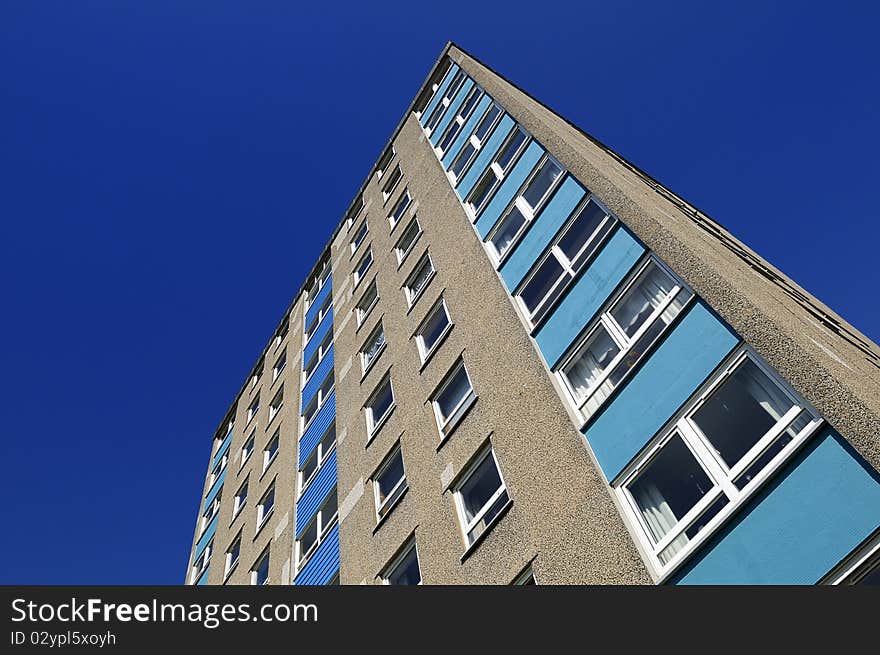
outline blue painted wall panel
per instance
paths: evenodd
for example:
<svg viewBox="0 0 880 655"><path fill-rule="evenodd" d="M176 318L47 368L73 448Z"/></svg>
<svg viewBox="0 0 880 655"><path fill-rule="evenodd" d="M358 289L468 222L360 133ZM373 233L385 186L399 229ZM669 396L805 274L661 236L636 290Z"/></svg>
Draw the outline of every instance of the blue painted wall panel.
<svg viewBox="0 0 880 655"><path fill-rule="evenodd" d="M567 176L551 200L540 213L527 232L501 267L500 272L509 290L514 291L541 255L548 247L571 214L587 193L585 188L571 176Z"/></svg>
<svg viewBox="0 0 880 655"><path fill-rule="evenodd" d="M334 350L332 346L321 360L306 384L303 389L301 407L306 407L316 394L318 389L325 379L327 374L333 369L334 361Z"/></svg>
<svg viewBox="0 0 880 655"><path fill-rule="evenodd" d="M225 479L226 471L228 468L228 464L218 476L208 493L202 507L203 511L212 503L215 497L219 492L223 485Z"/></svg>
<svg viewBox="0 0 880 655"><path fill-rule="evenodd" d="M336 484L337 480L336 457L335 449L313 480L306 489L304 494L297 503L296 510L296 538L300 536L302 531L313 517Z"/></svg>
<svg viewBox="0 0 880 655"><path fill-rule="evenodd" d="M469 93L474 87L474 82L468 78L462 85L451 102L437 126L431 134L430 141L433 146L436 146L448 126L457 114L459 109Z"/></svg>
<svg viewBox="0 0 880 655"><path fill-rule="evenodd" d="M515 165L509 172L483 212L479 216L475 224L480 237L484 239L501 216L537 163L545 151L537 142L533 141L527 147L525 151Z"/></svg>
<svg viewBox="0 0 880 655"><path fill-rule="evenodd" d="M470 136L477 124L492 101L490 97L484 93L480 100L451 146L447 150L441 161L444 169L448 169L456 156Z"/></svg>
<svg viewBox="0 0 880 655"><path fill-rule="evenodd" d="M424 110L420 118L420 123L424 126L434 109L442 98L451 81L455 74L459 69L458 65L453 63L448 70L441 82L437 91Z"/></svg>
<svg viewBox="0 0 880 655"><path fill-rule="evenodd" d="M319 292L314 301L310 305L305 317L305 321L304 325L307 327L318 313L326 298L331 294L332 284L329 278Z"/></svg>
<svg viewBox="0 0 880 655"><path fill-rule="evenodd" d="M581 331L595 316L628 273L645 252L644 248L623 226L618 226L590 263L550 313L534 335L548 365L553 368Z"/></svg>
<svg viewBox="0 0 880 655"><path fill-rule="evenodd" d="M221 444L212 461L212 468L215 467L222 458L223 454L227 452L231 443L232 439L233 432L231 429Z"/></svg>
<svg viewBox="0 0 880 655"><path fill-rule="evenodd" d="M326 585L339 570L339 548L338 523L330 531L306 565L297 575L294 581L294 585Z"/></svg>
<svg viewBox="0 0 880 655"><path fill-rule="evenodd" d="M515 123L509 115L505 114L467 172L457 185L456 191L462 200L466 198L479 178L489 166L501 145L510 133Z"/></svg>
<svg viewBox="0 0 880 655"><path fill-rule="evenodd" d="M219 516L219 514L213 518L200 538L197 543L193 558L193 562L196 561L215 534Z"/></svg>
<svg viewBox="0 0 880 655"><path fill-rule="evenodd" d="M298 467L301 467L307 458L313 451L319 441L335 418L336 414L335 399L335 389L326 403L322 406L317 415L307 429L300 440L299 447L299 458Z"/></svg>
<svg viewBox="0 0 880 655"><path fill-rule="evenodd" d="M303 350L303 365L314 355L326 335L332 330L333 320L333 311L332 308L322 320L315 332L309 340Z"/></svg>
<svg viewBox="0 0 880 655"><path fill-rule="evenodd" d="M739 337L700 300L693 304L650 356L586 428L585 435L608 480L612 480L655 435L658 431L684 404L739 342Z"/></svg>
<svg viewBox="0 0 880 655"><path fill-rule="evenodd" d="M880 525L880 476L832 428L826 428L807 445L802 452L725 526L677 576L674 583L682 584L815 584Z"/></svg>

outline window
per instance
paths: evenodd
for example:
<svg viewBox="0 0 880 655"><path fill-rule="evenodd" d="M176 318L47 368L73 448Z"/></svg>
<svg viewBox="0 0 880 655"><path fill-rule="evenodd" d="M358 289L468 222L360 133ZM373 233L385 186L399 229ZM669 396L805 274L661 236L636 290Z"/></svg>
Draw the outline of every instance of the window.
<svg viewBox="0 0 880 655"><path fill-rule="evenodd" d="M516 578L512 584L516 586L522 586L535 585L537 584L531 565Z"/></svg>
<svg viewBox="0 0 880 655"><path fill-rule="evenodd" d="M270 553L268 545L267 548L255 563L251 571L251 585L265 585L269 583L269 575Z"/></svg>
<svg viewBox="0 0 880 655"><path fill-rule="evenodd" d="M271 514L274 507L275 493L275 484L274 480L259 502L257 509L257 533Z"/></svg>
<svg viewBox="0 0 880 655"><path fill-rule="evenodd" d="M410 206L413 201L407 187L405 188L399 199L395 204L388 218L392 230L394 228L404 215L406 211Z"/></svg>
<svg viewBox="0 0 880 655"><path fill-rule="evenodd" d="M437 150L441 158L459 134L465 122L469 119L471 114L483 96L483 92L475 86L469 93L467 97L461 106L456 116L450 123L438 143Z"/></svg>
<svg viewBox="0 0 880 655"><path fill-rule="evenodd" d="M760 485L820 425L821 420L747 348L741 350L690 406L663 437L628 469L616 490L657 573L663 575L718 527L720 523L748 498Z"/></svg>
<svg viewBox="0 0 880 655"><path fill-rule="evenodd" d="M239 533L234 540L226 552L224 568L224 579L229 575L236 566L240 558L241 544L241 534Z"/></svg>
<svg viewBox="0 0 880 655"><path fill-rule="evenodd" d="M693 292L654 258L650 256L632 280L600 315L595 324L576 348L573 355L565 360L560 370L560 376L576 406L585 420L594 414L604 402L629 374L671 324L693 297Z"/></svg>
<svg viewBox="0 0 880 655"><path fill-rule="evenodd" d="M398 265L402 264L406 257L412 249L422 231L417 219L415 217L403 233L395 246L395 252L397 259Z"/></svg>
<svg viewBox="0 0 880 655"><path fill-rule="evenodd" d="M270 402L269 411L269 415L268 420L271 421L280 411L283 405L283 393L284 389L283 384Z"/></svg>
<svg viewBox="0 0 880 655"><path fill-rule="evenodd" d="M305 378L303 384L309 380L320 362L329 351L333 344L333 332L329 330L323 341L320 343L318 348L305 365L304 370Z"/></svg>
<svg viewBox="0 0 880 655"><path fill-rule="evenodd" d="M582 206L576 209L570 222L563 229L545 256L526 279L516 296L530 325L534 327L544 316L596 252L616 223L616 219L591 196Z"/></svg>
<svg viewBox="0 0 880 655"><path fill-rule="evenodd" d="M249 458L253 452L255 443L255 430L250 436L242 447L241 460L241 467L243 467L245 463Z"/></svg>
<svg viewBox="0 0 880 655"><path fill-rule="evenodd" d="M280 429L275 431L273 436L267 445L263 452L263 472L265 472L269 467L278 453L280 438Z"/></svg>
<svg viewBox="0 0 880 655"><path fill-rule="evenodd" d="M404 283L404 293L409 307L412 307L435 274L435 270L427 251L422 258L416 265Z"/></svg>
<svg viewBox="0 0 880 655"><path fill-rule="evenodd" d="M406 490L407 486L400 444L398 443L380 467L373 478L374 497L376 510L377 522L381 521L393 507Z"/></svg>
<svg viewBox="0 0 880 655"><path fill-rule="evenodd" d="M401 179L402 175L398 164L392 171L382 188L383 202L387 202Z"/></svg>
<svg viewBox="0 0 880 655"><path fill-rule="evenodd" d="M247 423L250 423L256 415L259 408L259 402L260 398L258 393L248 407L247 412Z"/></svg>
<svg viewBox="0 0 880 655"><path fill-rule="evenodd" d="M489 446L466 471L461 482L454 489L454 496L466 546L470 547L490 527L510 501L494 452Z"/></svg>
<svg viewBox="0 0 880 655"><path fill-rule="evenodd" d="M366 238L369 231L367 221L364 220L356 232L355 235L350 244L351 254L354 254Z"/></svg>
<svg viewBox="0 0 880 655"><path fill-rule="evenodd" d="M262 374L263 362L261 361L256 369L252 372L250 380L250 385L252 389L256 387L259 381Z"/></svg>
<svg viewBox="0 0 880 655"><path fill-rule="evenodd" d="M207 569L210 563L210 559L213 549L213 539L206 545L201 554L196 559L193 564L191 579L191 583L194 584L202 573Z"/></svg>
<svg viewBox="0 0 880 655"><path fill-rule="evenodd" d="M314 417L327 400L334 390L334 375L331 368L314 397L305 408L303 412L303 432L311 422Z"/></svg>
<svg viewBox="0 0 880 655"><path fill-rule="evenodd" d="M353 276L354 284L356 287L363 279L373 262L372 252L370 248L354 270Z"/></svg>
<svg viewBox="0 0 880 655"><path fill-rule="evenodd" d="M281 355L276 361L273 367L273 382L276 381L284 369L286 365L286 351L281 354Z"/></svg>
<svg viewBox="0 0 880 655"><path fill-rule="evenodd" d="M465 207L473 221L485 207L494 192L501 183L524 148L528 140L526 133L521 128L516 127L507 138L489 167L479 179L465 201Z"/></svg>
<svg viewBox="0 0 880 655"><path fill-rule="evenodd" d="M233 518L236 518L246 503L248 491L248 480L245 480L234 497Z"/></svg>
<svg viewBox="0 0 880 655"><path fill-rule="evenodd" d="M401 554L396 557L389 564L381 576L383 585L420 585L422 582L415 539L413 537L412 541L403 548Z"/></svg>
<svg viewBox="0 0 880 655"><path fill-rule="evenodd" d="M381 320L377 327L370 335L360 350L360 354L362 367L362 373L365 375L386 345L384 331Z"/></svg>
<svg viewBox="0 0 880 655"><path fill-rule="evenodd" d="M331 268L329 259L323 262L319 271L316 275L314 280L306 295L304 305L304 312L307 312L316 297L326 282L330 278L331 272Z"/></svg>
<svg viewBox="0 0 880 655"><path fill-rule="evenodd" d="M454 184L461 179L470 166L500 120L502 113L501 108L493 102L486 111L470 137L453 161L449 172Z"/></svg>
<svg viewBox="0 0 880 655"><path fill-rule="evenodd" d="M362 295L355 308L357 326L360 327L369 313L376 304L378 300L376 281L375 278Z"/></svg>
<svg viewBox="0 0 880 655"><path fill-rule="evenodd" d="M297 571L301 569L323 541L336 522L337 516L337 490L334 486L321 508L303 531L297 541Z"/></svg>
<svg viewBox="0 0 880 655"><path fill-rule="evenodd" d="M459 69L453 77L443 96L434 109L425 124L425 130L429 135L436 127L459 88L465 82L465 74Z"/></svg>
<svg viewBox="0 0 880 655"><path fill-rule="evenodd" d="M537 166L509 208L490 233L488 241L491 247L490 252L494 257L496 263L500 263L504 256L519 239L526 227L538 214L562 178L563 168L548 154Z"/></svg>
<svg viewBox="0 0 880 655"><path fill-rule="evenodd" d="M853 552L824 579L820 584L845 585L859 585L876 586L880 585L880 531L877 532Z"/></svg>
<svg viewBox="0 0 880 655"><path fill-rule="evenodd" d="M211 488L218 478L221 473L225 468L228 462L228 453L227 451L214 466L211 471L208 484L209 489Z"/></svg>
<svg viewBox="0 0 880 655"><path fill-rule="evenodd" d="M376 169L377 178L380 179L390 164L396 154L393 146L389 146L381 156Z"/></svg>
<svg viewBox="0 0 880 655"><path fill-rule="evenodd" d="M368 440L370 440L394 408L394 402L392 386L390 376L386 375L366 402L365 409L367 426Z"/></svg>
<svg viewBox="0 0 880 655"><path fill-rule="evenodd" d="M335 421L329 427L318 443L313 452L305 460L299 472L299 489L301 495L326 461L335 448L336 444L336 438Z"/></svg>
<svg viewBox="0 0 880 655"><path fill-rule="evenodd" d="M283 322L276 332L273 338L273 345L276 349L279 346L288 333L289 329L289 320L286 316Z"/></svg>
<svg viewBox="0 0 880 655"><path fill-rule="evenodd" d="M203 512L200 529L200 533L204 532L212 520L217 514L219 510L222 492L221 490L215 497L210 504L206 506Z"/></svg>
<svg viewBox="0 0 880 655"><path fill-rule="evenodd" d="M306 327L305 332L305 341L308 342L314 334L322 320L330 312L332 305L332 294L328 294L327 298L323 302L320 308L311 321Z"/></svg>
<svg viewBox="0 0 880 655"><path fill-rule="evenodd" d="M443 338L451 330L452 325L444 299L442 297L430 311L420 326L416 329L415 339L421 362L425 363Z"/></svg>
<svg viewBox="0 0 880 655"><path fill-rule="evenodd" d="M451 432L461 419L466 411L476 401L476 395L473 389L463 361L460 359L453 367L431 399L442 440Z"/></svg>
<svg viewBox="0 0 880 655"><path fill-rule="evenodd" d="M350 231L355 221L359 218L365 207L362 196L359 196L350 210L346 217L346 230Z"/></svg>

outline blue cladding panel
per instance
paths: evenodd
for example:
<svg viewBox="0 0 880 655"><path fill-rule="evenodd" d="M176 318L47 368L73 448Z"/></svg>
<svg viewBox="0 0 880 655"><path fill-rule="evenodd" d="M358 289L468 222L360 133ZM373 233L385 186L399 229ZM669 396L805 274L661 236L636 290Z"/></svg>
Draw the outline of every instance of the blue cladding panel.
<svg viewBox="0 0 880 655"><path fill-rule="evenodd" d="M594 317L645 251L644 247L622 226L618 226L585 270L564 295L535 334L535 338L548 364L553 368L577 336Z"/></svg>
<svg viewBox="0 0 880 655"><path fill-rule="evenodd" d="M466 198L479 178L489 166L498 150L509 134L515 123L509 115L505 114L469 169L457 186L457 191L462 201Z"/></svg>
<svg viewBox="0 0 880 655"><path fill-rule="evenodd" d="M211 570L209 565L203 572L197 580L195 584L199 586L203 585L207 585L209 571Z"/></svg>
<svg viewBox="0 0 880 655"><path fill-rule="evenodd" d="M304 365L315 353L326 335L332 330L333 318L333 312L332 308L325 317L324 317L314 333L304 348L302 361Z"/></svg>
<svg viewBox="0 0 880 655"><path fill-rule="evenodd" d="M305 432L302 437L299 444L299 458L298 467L302 466L308 456L312 453L318 442L334 419L336 414L335 399L335 390L322 407Z"/></svg>
<svg viewBox="0 0 880 655"><path fill-rule="evenodd" d="M608 480L612 480L680 408L739 342L739 337L700 300L693 304L647 360L611 400L586 429L585 434Z"/></svg>
<svg viewBox="0 0 880 655"><path fill-rule="evenodd" d="M202 535L198 540L193 558L193 562L195 562L201 554L202 552L213 537L215 533L219 515L219 512L211 521Z"/></svg>
<svg viewBox="0 0 880 655"><path fill-rule="evenodd" d="M315 299L310 305L305 317L305 326L308 326L318 313L323 303L331 293L332 284L329 278L319 292Z"/></svg>
<svg viewBox="0 0 880 655"><path fill-rule="evenodd" d="M231 443L233 432L231 429L220 446L212 461L212 468L216 466L221 459L223 454L227 452Z"/></svg>
<svg viewBox="0 0 880 655"><path fill-rule="evenodd" d="M420 122L424 126L428 118L442 98L452 79L460 67L456 64L452 64L440 84L434 96L429 102L422 114L420 118Z"/></svg>
<svg viewBox="0 0 880 655"><path fill-rule="evenodd" d="M462 85L446 110L444 115L434 130L431 134L430 140L433 146L436 146L448 126L457 114L459 109L470 91L474 86L474 82L468 78Z"/></svg>
<svg viewBox="0 0 880 655"><path fill-rule="evenodd" d="M545 151L537 142L533 141L528 146L516 164L510 171L476 222L476 227L480 237L484 239L512 200L523 183L532 171L539 160L543 155Z"/></svg>
<svg viewBox="0 0 880 655"><path fill-rule="evenodd" d="M296 577L294 583L296 585L326 585L339 570L339 547L338 524L332 528L309 561Z"/></svg>
<svg viewBox="0 0 880 655"><path fill-rule="evenodd" d="M296 510L296 537L300 536L302 531L317 512L321 505L337 482L336 457L335 449L321 468L315 478L306 489L304 494L297 503Z"/></svg>
<svg viewBox="0 0 880 655"><path fill-rule="evenodd" d="M302 403L301 407L306 407L314 397L326 377L327 373L333 369L334 359L334 351L332 346L321 360L310 378L303 389L302 396Z"/></svg>
<svg viewBox="0 0 880 655"><path fill-rule="evenodd" d="M451 146L447 150L442 160L444 169L448 169L455 157L469 138L483 114L491 103L491 99L486 93L482 97Z"/></svg>
<svg viewBox="0 0 880 655"><path fill-rule="evenodd" d="M223 485L228 465L220 473L206 496L203 506L203 510L209 506L219 492Z"/></svg>
<svg viewBox="0 0 880 655"><path fill-rule="evenodd" d="M528 231L502 266L500 272L508 288L511 292L518 286L539 257L548 247L562 226L570 216L572 212L586 194L586 190L573 177L568 176L550 201L534 221Z"/></svg>
<svg viewBox="0 0 880 655"><path fill-rule="evenodd" d="M773 480L679 573L675 582L681 584L815 584L880 525L880 477L832 428L826 428Z"/></svg>

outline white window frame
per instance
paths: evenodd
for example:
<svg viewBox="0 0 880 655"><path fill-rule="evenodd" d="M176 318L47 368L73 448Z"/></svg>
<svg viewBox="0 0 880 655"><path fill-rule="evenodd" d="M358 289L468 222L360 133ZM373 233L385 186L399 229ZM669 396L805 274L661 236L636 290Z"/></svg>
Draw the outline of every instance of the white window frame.
<svg viewBox="0 0 880 655"><path fill-rule="evenodd" d="M286 366L287 356L286 349L276 360L275 364L273 366L273 382L277 381Z"/></svg>
<svg viewBox="0 0 880 655"><path fill-rule="evenodd" d="M485 515L505 493L508 499L505 507L513 502L509 492L497 457L491 444L487 444L468 466L452 488L453 496L462 537L467 551L473 547L491 530L504 513L504 508L500 509L492 519L487 523L482 532L471 539L469 535L482 520ZM467 522L461 490L471 479L479 467L488 457L492 457L501 485L475 515L473 519Z"/></svg>
<svg viewBox="0 0 880 655"><path fill-rule="evenodd" d="M302 387L304 388L306 384L316 372L319 365L322 360L329 352L333 345L333 331L328 329L328 333L319 345L314 354L305 364L303 371L303 378ZM307 368L314 360L314 367L310 372Z"/></svg>
<svg viewBox="0 0 880 655"><path fill-rule="evenodd" d="M484 241L491 260L497 269L509 257L532 223L548 203L550 199L566 178L567 169L550 154L546 152L532 170L518 191L514 199L501 214ZM533 208L523 196L529 187L536 179L539 172L548 162L558 167L560 171L556 178ZM519 211L524 221L511 240L503 253L499 252L493 242L493 238L498 232L514 208Z"/></svg>
<svg viewBox="0 0 880 655"><path fill-rule="evenodd" d="M880 567L880 528L875 533L858 547L821 580L819 584L830 585L858 585L860 580Z"/></svg>
<svg viewBox="0 0 880 655"><path fill-rule="evenodd" d="M250 573L250 585L257 585L258 570L264 561L265 559L267 570L266 575L266 579L260 584L264 586L270 584L271 577L270 574L270 566L271 562L270 557L270 546L267 546L257 559L252 566Z"/></svg>
<svg viewBox="0 0 880 655"><path fill-rule="evenodd" d="M404 218L406 211L412 206L412 197L407 187L405 187L401 195L390 212L387 217L392 231L396 226Z"/></svg>
<svg viewBox="0 0 880 655"><path fill-rule="evenodd" d="M247 416L246 425L250 424L258 413L260 406L259 402L260 400L260 395L261 394L257 393L252 401L249 405L247 411Z"/></svg>
<svg viewBox="0 0 880 655"><path fill-rule="evenodd" d="M304 464L310 460L312 456L316 456L316 467L309 477L304 479L304 471L302 467L299 467L297 472L298 478L298 487L299 491L297 499L301 498L311 483L315 479L330 456L336 449L337 442L336 435L336 422L334 420L318 441L312 454L307 457ZM334 436L332 442L329 446L325 447L324 440L332 431Z"/></svg>
<svg viewBox="0 0 880 655"><path fill-rule="evenodd" d="M617 218L593 194L588 194L574 211L563 228L559 231L548 251L540 257L513 294L529 328L534 329L579 274L594 257L613 232L618 222ZM606 217L600 224L577 253L573 259L569 259L558 244L566 237L581 213L591 202L606 212ZM564 274L559 277L534 310L530 309L521 297L522 291L529 285L543 265L549 258L554 258L562 268Z"/></svg>
<svg viewBox="0 0 880 655"><path fill-rule="evenodd" d="M440 434L441 442L446 439L460 422L466 412L478 397L474 389L472 381L468 372L463 358L459 358L446 374L440 384L430 398L432 407ZM442 396L458 373L460 369L464 370L470 389L469 393L464 395L448 415L444 417L439 405L438 397Z"/></svg>
<svg viewBox="0 0 880 655"><path fill-rule="evenodd" d="M459 68L454 75L441 100L436 106L428 118L425 123L424 130L427 136L430 136L432 132L442 120L442 118L458 91L468 78L462 69Z"/></svg>
<svg viewBox="0 0 880 655"><path fill-rule="evenodd" d="M287 336L289 329L289 317L285 317L285 318L282 324L276 332L273 338L273 346L277 349L280 345L282 340Z"/></svg>
<svg viewBox="0 0 880 655"><path fill-rule="evenodd" d="M304 326L304 343L308 343L314 335L325 317L329 314L332 308L332 294L328 294L327 298L323 302L315 316L309 324Z"/></svg>
<svg viewBox="0 0 880 655"><path fill-rule="evenodd" d="M424 255L420 258L406 279L403 285L403 290L407 304L408 309L412 308L424 292L436 274L436 270L427 250ZM418 273L422 270L426 263L430 268L430 272L419 289L413 292L412 285L418 277Z"/></svg>
<svg viewBox="0 0 880 655"><path fill-rule="evenodd" d="M369 234L368 220L364 219L361 224L350 243L351 256L353 256L364 242Z"/></svg>
<svg viewBox="0 0 880 655"><path fill-rule="evenodd" d="M317 406L312 416L306 421L304 413L300 418L302 424L301 435L304 434L318 415L330 396L335 392L335 379L334 370L331 368L319 387L315 396L317 399ZM333 384L326 392L324 389L325 384L332 376ZM311 400L308 404L304 410L311 404Z"/></svg>
<svg viewBox="0 0 880 655"><path fill-rule="evenodd" d="M407 257L412 251L421 236L423 231L417 217L413 217L412 221L410 222L401 234L394 248L398 266L402 265ZM403 247L402 243L413 226L417 229L408 246Z"/></svg>
<svg viewBox="0 0 880 655"><path fill-rule="evenodd" d="M417 567L419 572L419 585L423 585L423 578L421 570L421 563L419 558L417 544L414 536L407 541L400 551L383 569L380 575L381 581L383 585L391 585L390 580L391 576L408 556L411 552L415 551Z"/></svg>
<svg viewBox="0 0 880 655"><path fill-rule="evenodd" d="M273 480L261 497L256 508L256 527L255 534L260 532L260 531L274 512L274 508L276 503L275 492L275 481ZM267 511L265 505L267 497L271 494L272 496L272 505Z"/></svg>
<svg viewBox="0 0 880 655"><path fill-rule="evenodd" d="M371 478L373 490L375 514L377 525L381 523L390 513L403 496L408 487L405 466L400 442L398 442L386 456L376 472ZM380 491L379 480L389 468L396 457L400 458L403 475L394 485L383 502L379 497Z"/></svg>
<svg viewBox="0 0 880 655"><path fill-rule="evenodd" d="M226 467L228 463L228 450L216 465L214 465L209 476L208 490L210 491L214 484Z"/></svg>
<svg viewBox="0 0 880 655"><path fill-rule="evenodd" d="M393 385L389 371L380 381L375 387L364 404L367 432L367 444L371 441L386 422L396 406L396 402ZM391 403L381 416L377 417L374 414L372 405L386 384L391 392Z"/></svg>
<svg viewBox="0 0 880 655"><path fill-rule="evenodd" d="M665 580L699 549L734 514L814 435L824 422L818 413L804 400L748 346L741 346L730 359L713 374L709 382L688 401L676 420L612 482L612 488L624 511L624 516L647 559L649 568L659 581ZM731 377L747 359L756 365L795 405L729 469L691 418L722 383ZM714 486L655 544L646 527L636 500L627 488L673 438L680 438ZM813 419L787 444L741 489L733 482L754 464L794 422L804 411ZM726 496L727 504L664 565L658 555L688 530L716 501Z"/></svg>
<svg viewBox="0 0 880 655"><path fill-rule="evenodd" d="M296 559L297 563L296 568L297 573L304 568L323 542L338 520L338 496L336 499L337 508L335 513L329 517L324 516L326 506L331 496L337 496L337 488L335 485L332 489L313 518L308 523L305 530L299 534L304 534L313 522L317 522L317 536L315 542L306 552L302 552L302 545L300 539L296 539Z"/></svg>
<svg viewBox="0 0 880 655"><path fill-rule="evenodd" d="M262 472L265 473L277 457L280 447L280 428L275 431L273 435L267 443L263 451L263 463ZM276 442L277 442L274 452L271 452L271 445Z"/></svg>
<svg viewBox="0 0 880 655"><path fill-rule="evenodd" d="M198 579L210 565L210 561L213 551L214 537L208 543L199 556L195 560L192 565L191 584L195 584ZM201 566L197 566L200 562Z"/></svg>
<svg viewBox="0 0 880 655"><path fill-rule="evenodd" d="M676 315L643 351L618 382L613 389L622 387L642 360L649 356L654 344L658 343L694 301L695 295L691 288L687 285L652 252L640 262L584 333L562 359L560 365L553 371L566 392L570 404L586 423L604 404L603 400L593 409L587 407L590 400L620 363L627 358L634 347L681 295L681 307ZM662 270L674 283L673 288L632 337L628 336L622 326L618 324L612 313L620 301L632 288L642 274L653 265ZM581 399L564 371L579 358L583 349L600 329L604 329L619 349L618 353Z"/></svg>
<svg viewBox="0 0 880 655"><path fill-rule="evenodd" d="M331 275L331 269L330 260L326 259L322 265L320 270L317 272L309 290L305 295L303 314L307 313L313 301L317 296ZM361 211L364 210L362 206Z"/></svg>
<svg viewBox="0 0 880 655"><path fill-rule="evenodd" d="M483 115L477 123L468 139L450 164L447 174L454 188L462 178L463 179L487 142L504 115L504 110L494 100L487 108ZM456 165L463 156L467 145L471 146L472 150L457 176L454 171ZM482 140L476 134L486 119L489 119L486 131ZM497 109L496 113L490 117L491 113Z"/></svg>
<svg viewBox="0 0 880 655"><path fill-rule="evenodd" d="M517 124L510 131L495 154L489 167L481 174L463 202L465 210L472 222L476 221L482 212L488 205L512 168L516 165L522 154L532 141L531 135L522 127ZM521 132L524 137L521 143L511 157L506 168L502 168L497 161L500 156L514 139L517 132ZM479 206L474 205L472 200L474 193L481 183L490 173L495 177L487 193Z"/></svg>
<svg viewBox="0 0 880 655"><path fill-rule="evenodd" d="M353 281L353 288L356 288L365 277L372 266L374 261L371 246L359 261L352 273Z"/></svg>
<svg viewBox="0 0 880 655"><path fill-rule="evenodd" d="M239 488L234 497L234 502L232 516L232 522L236 519L241 512L247 500L249 481L247 477Z"/></svg>
<svg viewBox="0 0 880 655"><path fill-rule="evenodd" d="M230 544L226 551L224 561L224 572L223 577L225 581L234 570L236 568L241 557L241 533L240 531ZM233 560L232 558L236 545L238 546L238 553Z"/></svg>
<svg viewBox="0 0 880 655"><path fill-rule="evenodd" d="M425 317L416 329L414 337L421 365L427 362L454 326L445 298L442 295L427 313ZM427 325L438 312L441 311L446 315L447 324L430 347L426 346L424 335L423 333Z"/></svg>
<svg viewBox="0 0 880 655"><path fill-rule="evenodd" d="M241 458L240 469L244 467L245 464L249 459L253 453L255 446L255 440L256 430L254 430L242 446L241 453ZM248 445L251 447L248 450Z"/></svg>
<svg viewBox="0 0 880 655"><path fill-rule="evenodd" d="M272 398L269 405L269 411L268 422L270 422L279 414L283 407L284 393L284 385L282 384Z"/></svg>
<svg viewBox="0 0 880 655"><path fill-rule="evenodd" d="M387 202L393 195L397 187L400 183L403 177L399 162L392 171L390 179L387 180L381 191L383 199L383 204Z"/></svg>
<svg viewBox="0 0 880 655"><path fill-rule="evenodd" d="M199 533L200 535L204 533L210 523L219 512L222 493L222 488L216 495L209 506L202 512L200 529Z"/></svg>
<svg viewBox="0 0 880 655"><path fill-rule="evenodd" d="M449 124L444 132L438 141L435 151L439 159L442 159L445 155L448 148L452 146L459 135L464 125L476 109L484 94L483 90L475 84L463 101L454 119ZM445 149L442 144L448 139ZM474 102L468 106L471 99Z"/></svg>
<svg viewBox="0 0 880 655"><path fill-rule="evenodd" d="M377 325L370 333L358 352L361 365L362 376L365 376L385 349L387 344L382 321L380 320ZM370 360L368 362L366 350L372 343L378 332L382 334L382 342Z"/></svg>
<svg viewBox="0 0 880 655"><path fill-rule="evenodd" d="M356 321L358 329L362 326L372 310L377 304L379 299L378 286L375 277L372 282L365 288L363 293L354 308ZM375 296L371 303L365 308L361 306L364 300L369 293L371 288L375 290Z"/></svg>

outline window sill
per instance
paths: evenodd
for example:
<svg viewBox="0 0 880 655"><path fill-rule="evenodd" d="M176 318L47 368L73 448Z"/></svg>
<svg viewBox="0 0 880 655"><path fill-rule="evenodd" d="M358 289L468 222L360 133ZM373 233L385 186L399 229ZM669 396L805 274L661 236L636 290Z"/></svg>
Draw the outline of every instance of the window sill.
<svg viewBox="0 0 880 655"><path fill-rule="evenodd" d="M382 517L378 518L376 524L372 530L372 534L375 535L379 530L388 520L389 516L393 514L394 510L400 503L407 494L409 487L407 485L393 502L388 505L385 513Z"/></svg>
<svg viewBox="0 0 880 655"><path fill-rule="evenodd" d="M274 462L277 458L278 454L277 452L266 464L263 470L258 479L258 482L262 482L263 479L266 475L271 469Z"/></svg>
<svg viewBox="0 0 880 655"><path fill-rule="evenodd" d="M415 238L412 243L406 251L402 256L398 256L398 260L397 269L399 271L407 261L408 257L412 252L415 248L421 238L423 231L420 231ZM395 253L397 252L395 248Z"/></svg>
<svg viewBox="0 0 880 655"><path fill-rule="evenodd" d="M368 435L367 441L365 445L365 448L370 445L381 430L390 419L396 407L396 402L386 412L383 416L376 424L373 429Z"/></svg>
<svg viewBox="0 0 880 655"><path fill-rule="evenodd" d="M506 514L510 509L513 503L513 499L509 499L507 503L502 507L496 515L486 526L482 533L468 546L460 557L461 564L472 555L477 548L485 539L489 533L493 530L496 525Z"/></svg>
<svg viewBox="0 0 880 655"><path fill-rule="evenodd" d="M242 505L238 510L238 511L234 513L230 521L229 526L230 528L234 525L236 521L243 513L242 511L244 507L244 503Z"/></svg>
<svg viewBox="0 0 880 655"><path fill-rule="evenodd" d="M413 298L407 309L406 315L410 314L417 304L419 300L424 294L436 276L436 270L434 270L427 279L420 290L418 292Z"/></svg>
<svg viewBox="0 0 880 655"><path fill-rule="evenodd" d="M421 374L425 369L435 354L440 348L445 341L452 330L454 323L449 323L448 325L432 347L425 355L424 359L419 366L418 373Z"/></svg>
<svg viewBox="0 0 880 655"><path fill-rule="evenodd" d="M476 402L478 398L476 394L472 392L469 398L463 402L461 406L456 411L452 418L446 425L441 433L441 439L436 448L438 452L449 439L466 417L470 410Z"/></svg>
<svg viewBox="0 0 880 655"><path fill-rule="evenodd" d="M255 540L260 534L262 530L267 524L274 512L274 506L269 512L269 513L264 516L263 519L257 527L255 534L253 538Z"/></svg>
<svg viewBox="0 0 880 655"><path fill-rule="evenodd" d="M373 358L373 359L362 372L360 380L360 383L363 384L368 375L375 367L376 363L386 348L386 343L383 343Z"/></svg>
<svg viewBox="0 0 880 655"><path fill-rule="evenodd" d="M376 299L367 309L363 316L362 320L358 324L356 319L357 325L355 331L355 335L359 334L361 330L367 322L373 310L378 304L378 294ZM356 307L354 311L358 311Z"/></svg>
<svg viewBox="0 0 880 655"><path fill-rule="evenodd" d="M230 567L226 572L223 579L223 584L227 583L232 574L237 568L239 560L236 560Z"/></svg>

